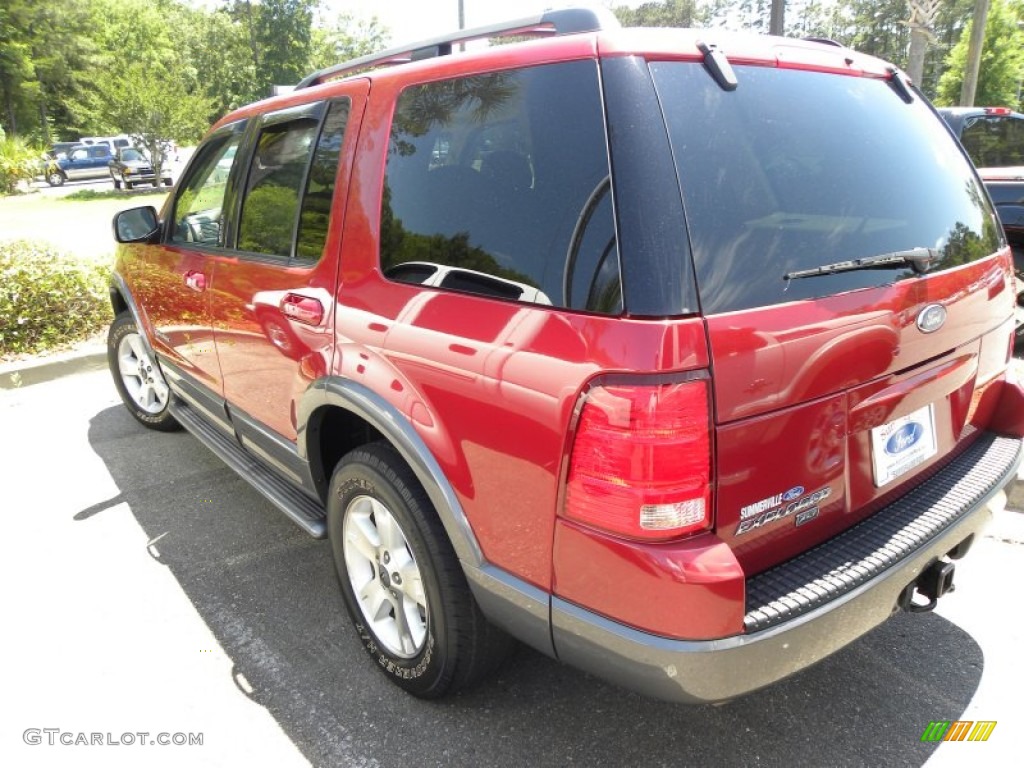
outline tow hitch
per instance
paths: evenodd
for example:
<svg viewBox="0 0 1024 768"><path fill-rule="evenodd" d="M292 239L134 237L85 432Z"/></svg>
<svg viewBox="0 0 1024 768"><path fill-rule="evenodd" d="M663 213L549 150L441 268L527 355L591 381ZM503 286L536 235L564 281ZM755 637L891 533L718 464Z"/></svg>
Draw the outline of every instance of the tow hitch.
<svg viewBox="0 0 1024 768"><path fill-rule="evenodd" d="M955 567L954 563L944 560L938 560L927 567L915 581L904 589L899 598L899 606L910 612L927 612L934 609L938 599L947 593L954 591L953 579ZM928 601L924 604L914 602L914 593L918 593Z"/></svg>

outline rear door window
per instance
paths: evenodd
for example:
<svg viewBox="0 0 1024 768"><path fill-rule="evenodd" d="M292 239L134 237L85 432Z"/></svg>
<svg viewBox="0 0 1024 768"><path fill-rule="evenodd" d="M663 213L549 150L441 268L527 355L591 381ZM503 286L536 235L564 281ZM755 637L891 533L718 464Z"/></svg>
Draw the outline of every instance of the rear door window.
<svg viewBox="0 0 1024 768"><path fill-rule="evenodd" d="M918 97L909 105L883 80L738 65L739 88L729 93L718 86L700 63L654 62L651 68L665 113L685 206L703 312L707 314L760 307L887 284L916 275L909 267L854 271L787 280L787 274L845 261L922 248L934 249L939 259L934 271L986 257L1000 246L1000 236L984 190L942 123Z"/></svg>
<svg viewBox="0 0 1024 768"><path fill-rule="evenodd" d="M237 249L256 254L312 264L319 260L326 238L340 153L349 112L350 100L342 99L327 105L321 102L267 115L263 120L254 148L242 200L238 230Z"/></svg>

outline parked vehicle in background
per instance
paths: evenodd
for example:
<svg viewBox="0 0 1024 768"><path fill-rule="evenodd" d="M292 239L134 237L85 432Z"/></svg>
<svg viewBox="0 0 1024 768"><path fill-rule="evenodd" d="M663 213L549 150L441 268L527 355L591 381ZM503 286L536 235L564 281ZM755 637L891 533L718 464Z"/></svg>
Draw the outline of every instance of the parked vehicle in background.
<svg viewBox="0 0 1024 768"><path fill-rule="evenodd" d="M92 145L76 144L69 148L63 157L59 156L48 163L46 171L46 180L50 186L60 186L69 180L81 180L106 177L109 173L108 165L114 156L105 144Z"/></svg>
<svg viewBox="0 0 1024 768"><path fill-rule="evenodd" d="M68 151L80 143L78 142L55 142L46 153L46 154L49 159L57 159L67 155Z"/></svg>
<svg viewBox="0 0 1024 768"><path fill-rule="evenodd" d="M435 698L475 681L499 664L513 636L556 658L651 696L686 702L722 702L787 677L856 640L899 610L930 610L953 586L954 566L1005 502L1023 457L1024 388L1009 371L1015 297L1011 255L979 177L923 96L890 64L835 45L717 31L622 29L606 10L564 9L364 57L312 74L291 93L241 108L220 120L198 147L161 212L143 206L118 213L108 359L117 391L134 419L155 431L186 427L306 532L330 540L339 585L359 642L384 677L416 696ZM460 54L460 42L532 33L545 37Z"/></svg>
<svg viewBox="0 0 1024 768"><path fill-rule="evenodd" d="M173 185L169 158L165 160L160 173L160 180L156 178L152 164L144 152L133 147L124 147L117 149L113 157L108 164L109 172L115 188L120 190L123 184L124 189L131 190L136 184L147 183L157 186L161 183L167 186Z"/></svg>
<svg viewBox="0 0 1024 768"><path fill-rule="evenodd" d="M956 136L976 167L990 195L1013 251L1015 269L1019 283L1017 336L1020 353L1024 353L1024 115L1004 107L955 107L938 110Z"/></svg>
<svg viewBox="0 0 1024 768"><path fill-rule="evenodd" d="M102 137L98 136L88 137L83 137L79 142L91 146L104 145L113 153L118 149L128 147L133 145L132 137L124 134L113 136Z"/></svg>

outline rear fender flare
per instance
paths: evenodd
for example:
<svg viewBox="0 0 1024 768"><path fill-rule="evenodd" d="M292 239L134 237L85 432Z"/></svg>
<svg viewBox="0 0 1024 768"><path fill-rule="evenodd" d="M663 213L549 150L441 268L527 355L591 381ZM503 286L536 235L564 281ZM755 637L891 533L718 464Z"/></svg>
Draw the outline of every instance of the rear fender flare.
<svg viewBox="0 0 1024 768"><path fill-rule="evenodd" d="M460 561L466 566L481 568L485 562L480 546L455 492L436 459L406 416L393 405L370 389L358 383L342 377L330 376L317 380L307 389L298 405L297 418L297 439L300 455L308 459L310 455L307 428L318 409L325 407L336 407L353 413L371 425L392 444L413 471L433 504Z"/></svg>

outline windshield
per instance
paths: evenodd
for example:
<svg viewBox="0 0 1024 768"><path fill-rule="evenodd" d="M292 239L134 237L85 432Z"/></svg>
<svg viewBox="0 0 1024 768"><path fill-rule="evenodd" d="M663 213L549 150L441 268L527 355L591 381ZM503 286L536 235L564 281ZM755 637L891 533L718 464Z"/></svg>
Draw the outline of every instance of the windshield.
<svg viewBox="0 0 1024 768"><path fill-rule="evenodd" d="M651 67L665 113L682 190L703 311L707 314L752 308L883 285L918 275L912 264L883 269L822 270L820 274L793 281L786 276L832 264L886 254L934 250L931 272L982 258L999 249L1001 237L982 186L942 123L918 97L909 105L883 80L753 66L736 67L739 86L734 92L723 91L699 63L654 62Z"/></svg>
<svg viewBox="0 0 1024 768"><path fill-rule="evenodd" d="M121 151L121 159L126 162L137 161L145 161L145 157L139 150L133 149L125 149Z"/></svg>

